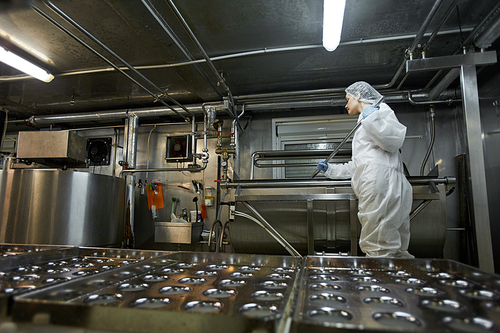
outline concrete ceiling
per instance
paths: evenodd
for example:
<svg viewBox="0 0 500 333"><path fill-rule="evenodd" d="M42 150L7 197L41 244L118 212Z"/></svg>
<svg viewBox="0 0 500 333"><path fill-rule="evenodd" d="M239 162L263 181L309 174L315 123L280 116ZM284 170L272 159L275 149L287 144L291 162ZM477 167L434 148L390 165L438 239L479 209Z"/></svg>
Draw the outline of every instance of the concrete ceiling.
<svg viewBox="0 0 500 333"><path fill-rule="evenodd" d="M482 31L473 30L482 23L487 24L498 15L499 2L490 0L376 0L347 0L340 47L332 53L322 47L323 0L147 0L137 1L93 0L35 1L9 0L0 5L0 44L23 55L44 67L56 77L52 82L46 83L30 78L6 65L0 64L0 106L11 111L10 117L21 119L35 115L151 107L178 103L184 105L221 101L231 95L239 104L246 100L269 98L293 92L313 91L310 95L336 95L332 89L343 88L355 81L362 80L393 90L419 90L432 87L436 72L423 72L405 77L405 71L395 75L408 55L407 50L414 47L413 58L422 57L422 49L426 48L426 58L460 53L464 42L467 49L474 50L474 37ZM196 37L197 45L182 23L182 19ZM202 49L212 60L213 67L205 61ZM434 30L439 32L429 44L429 39ZM215 71L223 78L226 86L220 83ZM414 40L419 32L425 33L419 41ZM124 70L119 72L113 65Z"/></svg>

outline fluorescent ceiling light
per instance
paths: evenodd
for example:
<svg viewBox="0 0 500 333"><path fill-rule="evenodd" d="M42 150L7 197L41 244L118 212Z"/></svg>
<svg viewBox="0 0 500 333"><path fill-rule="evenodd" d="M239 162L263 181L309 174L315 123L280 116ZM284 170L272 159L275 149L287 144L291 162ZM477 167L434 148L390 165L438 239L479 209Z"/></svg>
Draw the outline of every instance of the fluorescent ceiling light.
<svg viewBox="0 0 500 333"><path fill-rule="evenodd" d="M32 63L9 51L2 47L0 47L0 61L23 72L40 80L45 82L49 82L53 80L54 76L49 73L45 70Z"/></svg>
<svg viewBox="0 0 500 333"><path fill-rule="evenodd" d="M335 50L339 45L341 36L346 0L324 0L323 30L323 45L326 50L331 52Z"/></svg>

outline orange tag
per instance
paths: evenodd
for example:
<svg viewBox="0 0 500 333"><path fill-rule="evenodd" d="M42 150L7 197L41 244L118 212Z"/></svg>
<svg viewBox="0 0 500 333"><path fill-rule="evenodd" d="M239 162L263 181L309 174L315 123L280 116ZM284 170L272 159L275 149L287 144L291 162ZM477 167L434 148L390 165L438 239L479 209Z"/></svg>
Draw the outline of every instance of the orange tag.
<svg viewBox="0 0 500 333"><path fill-rule="evenodd" d="M147 185L147 193L148 205L150 211L151 209L152 204L153 205L158 209L164 208L164 202L162 188L162 184L156 182L157 188L156 190L152 189L150 185Z"/></svg>

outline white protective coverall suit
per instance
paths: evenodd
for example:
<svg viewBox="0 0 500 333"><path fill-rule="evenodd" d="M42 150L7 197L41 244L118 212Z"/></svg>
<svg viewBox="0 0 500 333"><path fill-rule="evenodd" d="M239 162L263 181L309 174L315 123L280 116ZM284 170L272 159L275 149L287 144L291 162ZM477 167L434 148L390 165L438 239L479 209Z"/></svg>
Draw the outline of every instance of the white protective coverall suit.
<svg viewBox="0 0 500 333"><path fill-rule="evenodd" d="M352 141L352 160L344 164L330 164L325 174L328 178L341 179L351 178L351 184L358 201L358 217L362 227L359 244L361 249L367 256L378 257L413 258L408 252L410 233L410 221L409 217L412 203L412 188L405 176L399 151L405 139L406 127L399 122L391 108L383 102L379 109L365 119L355 134ZM358 121L362 121L363 117L360 113Z"/></svg>

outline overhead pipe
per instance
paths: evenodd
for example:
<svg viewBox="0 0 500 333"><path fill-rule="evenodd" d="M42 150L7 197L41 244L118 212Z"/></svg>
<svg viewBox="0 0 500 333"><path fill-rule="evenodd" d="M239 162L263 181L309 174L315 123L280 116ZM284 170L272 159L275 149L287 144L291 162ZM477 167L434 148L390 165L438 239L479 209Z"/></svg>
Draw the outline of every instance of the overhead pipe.
<svg viewBox="0 0 500 333"><path fill-rule="evenodd" d="M178 106L190 115L191 115L187 109L174 99L168 95L165 91L153 83L137 70L105 45L57 7L50 1L47 1L48 6L67 21L70 24L96 43L103 48L149 84L156 89L166 98ZM75 35L41 10L34 5L32 5L33 9L43 16L53 24L80 43L109 64L136 84L147 92L158 101L168 107L170 107L166 102L161 99L162 97L155 94L123 71L119 69L119 67L114 64ZM179 113L172 108L172 110L186 121L189 119Z"/></svg>
<svg viewBox="0 0 500 333"><path fill-rule="evenodd" d="M131 110L127 109L122 110L100 111L91 112L48 115L33 116L23 121L33 126L38 126L61 123L101 122L125 119ZM293 108L298 109L329 107L343 107L346 103L344 98L340 98L286 102L273 102L265 103L245 104L245 111L267 111ZM387 103L394 103L409 102L413 104L420 104L414 99L428 99L428 94L424 92L413 93L404 91L393 94L387 94L383 97ZM175 113L172 111L163 107L145 108L134 109L133 113L141 118L171 116ZM207 112L208 105L211 109L224 110L224 103L212 103L208 104L187 106L192 115L202 115ZM462 100L456 94L455 90L448 90L439 95L444 100L432 102L433 104L455 102Z"/></svg>
<svg viewBox="0 0 500 333"><path fill-rule="evenodd" d="M436 0L431 10L427 16L418 32L416 37L413 42L411 46L407 51L403 63L405 63L408 57L412 58L416 48L420 44L420 40L422 39L425 32L430 23L441 7L443 3L442 0ZM399 90L403 84L409 76L409 73L407 72L401 81L396 89Z"/></svg>
<svg viewBox="0 0 500 333"><path fill-rule="evenodd" d="M129 247L133 247L134 241L134 236L133 229L134 231L135 201L135 176L132 174L128 174L126 178L126 186L125 207L127 207L128 211L125 218L125 225L130 234L126 235L123 243L128 245ZM135 168L137 159L137 131L139 123L139 118L134 114L129 114L127 120L127 128L124 140L126 144L125 156L125 168Z"/></svg>
<svg viewBox="0 0 500 333"><path fill-rule="evenodd" d="M189 51L165 20L162 16L154 6L149 0L141 0L144 6L147 8L158 23L160 25L190 62L193 62L195 59L193 55ZM213 85L212 81L208 76L201 68L198 64L193 64L196 69L199 73L212 88L219 96L221 99L223 96L217 88Z"/></svg>
<svg viewBox="0 0 500 333"><path fill-rule="evenodd" d="M462 43L461 46L456 49L453 54L454 55L464 51L464 46L472 42L474 38L481 35L478 31L488 31L498 25L499 23L496 19L491 28L485 27L485 26L491 18L497 16L500 9L500 2L498 2L496 6L488 13L480 23L476 25L472 31L468 36ZM460 72L456 69L451 69L445 77L435 87L431 92L430 97L434 98L440 94L440 92L448 88L448 87L454 80L458 78ZM438 79L445 71L444 69L440 69L429 82L424 89L429 89Z"/></svg>
<svg viewBox="0 0 500 333"><path fill-rule="evenodd" d="M320 44L305 45L286 47L267 48L228 54L209 58L212 62L222 60L266 54L306 50L311 49L321 49L324 47ZM415 38L417 34L409 34L396 36L346 41L340 43L341 46L357 45L375 43L381 43L389 41L395 41ZM205 63L207 59L195 59L193 60L166 64L148 65L134 66L135 69L140 70L160 69L195 65ZM60 77L111 72L117 69L113 67L106 67L104 68L97 68L69 71L56 74L55 77ZM18 75L0 76L0 82L8 82L31 79L34 79L31 75L19 74ZM460 30L455 30L449 30L438 32L437 35L457 34ZM309 91L298 91L294 93L301 96L316 92L313 90ZM243 96L232 96L236 100L243 100L247 98L252 98L252 96L262 96L260 95ZM269 95L277 98L282 93L270 93ZM474 30L471 28L463 28L461 32L468 32ZM124 72L130 69L124 66L117 67ZM324 93L330 93L332 89L324 89ZM425 36L431 36L430 32L423 35Z"/></svg>
<svg viewBox="0 0 500 333"><path fill-rule="evenodd" d="M230 101L230 105L232 109L228 108L227 111L233 119L236 119L239 127L241 128L241 126L235 112L235 105L232 93L219 72L216 68L208 55L183 17L175 5L172 0L167 0L172 10L177 17L192 40L206 61L209 67L217 78L219 84L221 84L228 94Z"/></svg>

